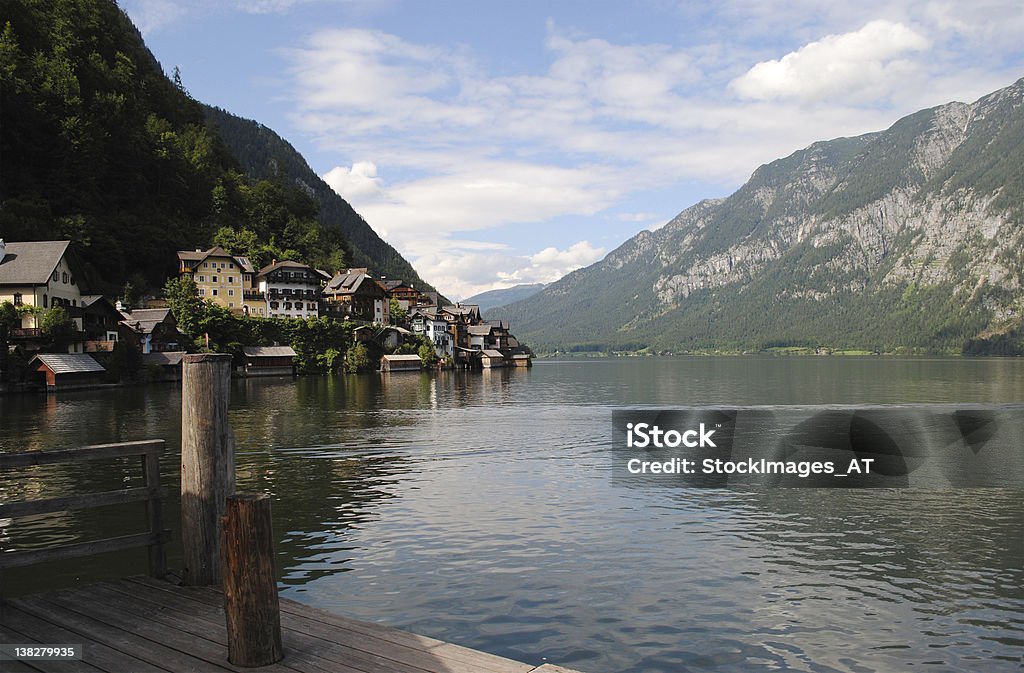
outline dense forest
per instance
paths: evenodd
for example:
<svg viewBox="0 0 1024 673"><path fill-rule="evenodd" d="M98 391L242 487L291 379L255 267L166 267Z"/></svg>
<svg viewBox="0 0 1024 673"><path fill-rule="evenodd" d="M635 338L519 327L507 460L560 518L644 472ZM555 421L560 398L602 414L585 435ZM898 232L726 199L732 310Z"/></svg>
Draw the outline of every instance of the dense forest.
<svg viewBox="0 0 1024 673"><path fill-rule="evenodd" d="M112 2L101 0L3 0L0 26L0 237L9 240L71 239L82 264L87 290L114 294L128 283L138 291L159 291L166 277L176 273L176 250L222 245L232 253L249 255L256 266L278 259L298 259L333 272L349 264L369 267L371 272L418 277L405 260L380 240L340 197L325 207L323 197L283 172L254 171L252 175L219 135L220 124L210 125L206 109L189 95L176 72L168 79L127 16ZM335 210L359 222L346 228L335 214Z"/></svg>

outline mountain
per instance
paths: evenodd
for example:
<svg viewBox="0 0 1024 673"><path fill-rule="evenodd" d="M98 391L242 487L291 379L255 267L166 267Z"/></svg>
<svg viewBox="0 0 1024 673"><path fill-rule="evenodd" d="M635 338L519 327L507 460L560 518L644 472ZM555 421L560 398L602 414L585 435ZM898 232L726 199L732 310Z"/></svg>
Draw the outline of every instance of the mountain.
<svg viewBox="0 0 1024 673"><path fill-rule="evenodd" d="M437 291L433 287L423 281L413 267L391 246L381 239L358 213L317 175L294 147L272 130L258 122L238 117L222 109L204 105L203 109L208 123L215 130L249 177L255 180L267 180L296 185L316 200L319 205L319 222L327 229L339 232L347 242L348 265L354 267L368 267L373 275L403 280L425 291Z"/></svg>
<svg viewBox="0 0 1024 673"><path fill-rule="evenodd" d="M376 274L419 280L411 266L377 236L358 215L311 172L300 155L269 129L203 106L189 95L176 74L169 80L128 17L110 0L4 0L0 23L0 237L10 241L71 239L82 268L83 286L94 292L117 293L128 283L137 291L159 291L167 277L177 275L176 251L220 245L259 264L276 259L298 259L332 271L342 266L367 266Z"/></svg>
<svg viewBox="0 0 1024 673"><path fill-rule="evenodd" d="M542 290L547 284L538 283L536 284L522 284L507 288L483 292L463 300L462 304L477 305L483 313L519 301L524 300Z"/></svg>
<svg viewBox="0 0 1024 673"><path fill-rule="evenodd" d="M497 316L511 320L518 335L537 349L590 350L643 349L681 351L716 349L742 350L786 346L951 352L986 351L986 343L1023 343L1024 300L1024 78L971 104L952 103L911 114L884 131L817 143L757 169L746 184L726 199L698 202L656 232L642 231L594 265L574 272L527 299L498 310Z"/></svg>

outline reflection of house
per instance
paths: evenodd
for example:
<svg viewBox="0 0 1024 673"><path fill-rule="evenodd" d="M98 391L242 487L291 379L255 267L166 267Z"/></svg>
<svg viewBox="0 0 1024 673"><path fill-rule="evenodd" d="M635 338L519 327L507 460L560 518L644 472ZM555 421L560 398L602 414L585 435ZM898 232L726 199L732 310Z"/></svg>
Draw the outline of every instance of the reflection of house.
<svg viewBox="0 0 1024 673"><path fill-rule="evenodd" d="M29 363L30 370L39 373L45 378L47 390L51 391L96 385L102 382L102 376L106 369L88 354L82 353L74 354L39 354L33 357Z"/></svg>
<svg viewBox="0 0 1024 673"><path fill-rule="evenodd" d="M136 340L143 355L154 352L180 351L183 337L176 327L176 323L169 309L162 309L138 309L122 313L124 319L120 322L121 337L127 341Z"/></svg>
<svg viewBox="0 0 1024 673"><path fill-rule="evenodd" d="M388 324L390 320L390 304L385 290L368 273L366 268L356 268L337 273L327 284L323 291L328 313L337 316L349 316L370 321L377 324Z"/></svg>
<svg viewBox="0 0 1024 673"><path fill-rule="evenodd" d="M323 285L329 278L326 274L307 265L292 261L280 261L276 261L260 270L257 277L259 291L265 298L267 306L266 317L294 317L299 318L319 316L319 302Z"/></svg>
<svg viewBox="0 0 1024 673"><path fill-rule="evenodd" d="M247 376L293 375L295 371L294 359L296 355L295 351L289 346L280 346L260 347L243 347L244 365L244 370Z"/></svg>
<svg viewBox="0 0 1024 673"><path fill-rule="evenodd" d="M384 355L381 359L380 370L384 372L393 371L420 371L422 368L422 362L418 355L410 354L398 354L396 355Z"/></svg>
<svg viewBox="0 0 1024 673"><path fill-rule="evenodd" d="M5 242L0 238L0 303L7 301L18 307L37 307L43 310L56 306L64 306L73 320L79 333L79 342L69 345L69 352L81 352L82 337L81 292L76 280L73 260L69 250L70 241ZM12 331L11 340L36 340L40 338L41 314L27 312L23 315L21 326Z"/></svg>
<svg viewBox="0 0 1024 673"><path fill-rule="evenodd" d="M178 251L180 276L189 276L195 281L200 298L211 300L238 313L250 308L250 304L257 308L262 305L262 301L254 296L253 283L254 271L247 257L230 255L219 245L208 250Z"/></svg>

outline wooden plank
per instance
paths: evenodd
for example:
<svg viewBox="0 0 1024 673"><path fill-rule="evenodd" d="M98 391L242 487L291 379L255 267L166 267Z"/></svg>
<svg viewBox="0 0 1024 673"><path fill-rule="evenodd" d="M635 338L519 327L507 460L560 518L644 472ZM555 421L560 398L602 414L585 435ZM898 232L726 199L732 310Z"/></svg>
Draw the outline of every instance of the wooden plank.
<svg viewBox="0 0 1024 673"><path fill-rule="evenodd" d="M100 643L86 640L83 635L23 611L10 604L3 604L0 608L0 622L24 633L30 633L41 641L52 643L81 643L84 647L84 659L101 670L113 673L121 673L128 671L135 673L165 673L166 669L160 668Z"/></svg>
<svg viewBox="0 0 1024 673"><path fill-rule="evenodd" d="M62 560L150 545L169 538L169 531L164 530L159 533L148 532L66 545L45 549L9 552L4 554L0 554L0 568L20 567L50 561Z"/></svg>
<svg viewBox="0 0 1024 673"><path fill-rule="evenodd" d="M126 489L53 498L10 503L0 505L0 517L15 518L45 513L89 508L143 501L152 498L158 498L162 496L160 489L144 487Z"/></svg>
<svg viewBox="0 0 1024 673"><path fill-rule="evenodd" d="M92 445L67 449L41 450L17 453L0 454L0 469L7 469L59 463L70 463L138 455L150 452L163 453L165 445L164 440L143 440L130 442Z"/></svg>
<svg viewBox="0 0 1024 673"><path fill-rule="evenodd" d="M130 655L147 663L177 673L207 672L206 671L222 673L226 669L214 666L153 640L108 624L104 622L68 609L36 595L30 597L13 599L9 602L21 610L42 619L53 622L78 633L86 640L102 643L109 647Z"/></svg>
<svg viewBox="0 0 1024 673"><path fill-rule="evenodd" d="M172 593L130 583L111 582L96 586L95 598L130 613L165 623L188 633L194 633L217 643L227 653L227 640L222 611L212 606ZM282 664L300 671L323 671L327 673L367 673L367 669L348 666L348 659L337 660L320 657L310 645L315 640L285 631L283 639L286 657ZM339 650L338 646L332 645L332 649Z"/></svg>
<svg viewBox="0 0 1024 673"><path fill-rule="evenodd" d="M286 599L280 599L283 624L287 623L290 630L297 627L292 617L320 622L339 630L337 637L344 635L346 642L356 649L364 650L369 647L378 653L385 652L400 656L401 650L382 650L385 646L379 641L421 652L427 652L436 660L443 660L448 668L442 669L448 671L456 670L477 671L489 673L526 673L534 666L386 626L351 619ZM176 587L143 577L131 577L129 581L148 585L169 591L178 591L183 595L205 602L209 605L220 605L222 598L219 592L209 587ZM308 621L298 623L309 628Z"/></svg>
<svg viewBox="0 0 1024 673"><path fill-rule="evenodd" d="M532 670L531 673L579 673L581 672L551 664L545 664Z"/></svg>
<svg viewBox="0 0 1024 673"><path fill-rule="evenodd" d="M25 644L41 642L38 639L12 630L0 620L0 642L11 644L25 643ZM0 669L7 673L37 673L39 669L34 668L26 662L19 660L0 660ZM0 612L0 617L2 617L2 612Z"/></svg>
<svg viewBox="0 0 1024 673"><path fill-rule="evenodd" d="M78 590L45 595L45 601L55 607L93 621L120 632L125 637L138 639L139 647L149 648L151 653L163 652L174 661L166 661L177 671L184 667L193 670L233 671L237 673L244 673L247 669L231 665L226 659L226 648L203 637L184 633L152 619L125 613L89 599L88 591ZM274 673L294 673L293 668L280 664L275 664L261 668L261 672ZM140 651L135 651L136 656L147 658L152 655L147 651L147 657L143 657Z"/></svg>

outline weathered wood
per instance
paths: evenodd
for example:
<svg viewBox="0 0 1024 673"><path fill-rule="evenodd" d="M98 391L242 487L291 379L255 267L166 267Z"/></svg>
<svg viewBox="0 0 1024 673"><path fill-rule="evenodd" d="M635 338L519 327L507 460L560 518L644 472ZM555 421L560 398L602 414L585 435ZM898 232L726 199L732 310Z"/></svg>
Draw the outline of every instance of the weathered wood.
<svg viewBox="0 0 1024 673"><path fill-rule="evenodd" d="M132 670L153 670L244 673L245 669L229 662L224 654L228 640L223 617L223 594L209 586L180 586L141 576L48 594L22 597L0 605L0 632L25 634L15 642L83 643L85 655L83 670L91 666L110 673ZM291 601L281 600L282 639L288 655L281 662L259 669L263 673L543 673L573 673L567 669L546 664L539 667L464 648L381 625L359 622ZM36 668L15 666L12 673Z"/></svg>
<svg viewBox="0 0 1024 673"><path fill-rule="evenodd" d="M159 499L161 492L158 487L141 487L134 488L46 499L9 503L0 505L0 517L13 518L36 515L46 513L89 508L135 502L151 499Z"/></svg>
<svg viewBox="0 0 1024 673"><path fill-rule="evenodd" d="M53 547L44 549L22 551L0 554L0 568L22 567L44 562L64 560L97 554L165 543L170 538L170 530L155 532L147 532Z"/></svg>
<svg viewBox="0 0 1024 673"><path fill-rule="evenodd" d="M283 657L280 616L274 564L271 500L267 494L255 495L236 495L228 497L223 522L222 548L223 588L228 641L228 659L232 664L248 667L263 666L280 661Z"/></svg>
<svg viewBox="0 0 1024 673"><path fill-rule="evenodd" d="M152 497L147 500L147 516L150 532L162 532L162 503L159 496L160 490L160 468L158 455L154 452L149 452L141 457L141 464L144 482L148 489L157 492L157 497ZM166 546L162 535L155 544L150 545L148 549L150 575L159 578L167 574Z"/></svg>
<svg viewBox="0 0 1024 673"><path fill-rule="evenodd" d="M218 585L221 580L220 551L221 523L227 497L235 492L234 442L228 420L231 356L226 354L202 354L183 356L182 390L181 508L183 553L183 578L189 585Z"/></svg>
<svg viewBox="0 0 1024 673"><path fill-rule="evenodd" d="M0 454L0 469L8 469L50 464L88 461L111 458L134 456L153 451L160 454L164 449L164 440L145 440L129 442L96 445L66 449L33 451L7 454Z"/></svg>

